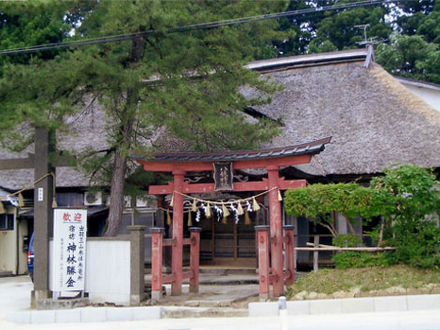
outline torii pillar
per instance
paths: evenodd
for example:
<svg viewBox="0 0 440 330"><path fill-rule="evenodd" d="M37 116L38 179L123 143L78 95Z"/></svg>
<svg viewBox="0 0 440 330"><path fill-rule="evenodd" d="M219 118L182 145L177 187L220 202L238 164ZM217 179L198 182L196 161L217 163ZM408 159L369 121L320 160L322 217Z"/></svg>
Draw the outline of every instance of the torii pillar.
<svg viewBox="0 0 440 330"><path fill-rule="evenodd" d="M282 295L284 291L283 253L283 240L282 229L281 206L278 198L279 186L278 188L279 170L279 166L269 166L267 167L269 186L269 212L270 234L271 254L272 276L273 296L277 297Z"/></svg>
<svg viewBox="0 0 440 330"><path fill-rule="evenodd" d="M171 285L171 295L181 295L182 291L183 271L182 272L183 258L183 194L182 196L185 171L183 170L177 169L172 172L174 179L173 207L172 236L174 242L172 246L172 274L174 274L175 278Z"/></svg>

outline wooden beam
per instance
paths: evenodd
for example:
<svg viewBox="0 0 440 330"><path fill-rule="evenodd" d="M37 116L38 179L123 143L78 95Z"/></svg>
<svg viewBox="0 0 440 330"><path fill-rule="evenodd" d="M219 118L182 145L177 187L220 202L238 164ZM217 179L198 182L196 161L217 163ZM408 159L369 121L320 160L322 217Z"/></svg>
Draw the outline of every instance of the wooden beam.
<svg viewBox="0 0 440 330"><path fill-rule="evenodd" d="M337 246L331 247L321 247L317 246L315 247L295 247L296 252L297 251L349 251L355 251L372 252L391 251L397 249L394 247L382 247L384 248L378 247L335 247Z"/></svg>
<svg viewBox="0 0 440 330"><path fill-rule="evenodd" d="M240 182L234 182L234 192L257 191L264 191L269 189L269 185L265 177L262 181ZM183 193L187 194L194 193L204 193L215 192L213 183L191 184L189 182L185 181L183 185ZM153 195L170 194L174 191L174 186L172 182L170 182L166 185L155 185L149 186L149 194ZM283 178L279 178L279 188L282 190L290 189L294 189L306 186L306 180L286 180Z"/></svg>
<svg viewBox="0 0 440 330"><path fill-rule="evenodd" d="M29 153L27 158L5 159L0 159L0 170L23 169L33 169L35 165L35 158L34 154ZM71 167L75 159L73 156L68 156L64 155L60 156L58 155L53 163L55 167Z"/></svg>
<svg viewBox="0 0 440 330"><path fill-rule="evenodd" d="M0 170L19 169L33 169L34 165L35 159L33 154L29 154L27 158L7 159L0 159Z"/></svg>
<svg viewBox="0 0 440 330"><path fill-rule="evenodd" d="M171 172L177 169L187 172L194 171L213 171L213 162L201 162L191 161L187 162L161 161L157 161L137 160L143 166L146 171ZM279 158L268 158L233 161L233 170L243 169L260 168L265 168L268 166L287 166L310 163L312 155L300 155L298 156L291 156Z"/></svg>

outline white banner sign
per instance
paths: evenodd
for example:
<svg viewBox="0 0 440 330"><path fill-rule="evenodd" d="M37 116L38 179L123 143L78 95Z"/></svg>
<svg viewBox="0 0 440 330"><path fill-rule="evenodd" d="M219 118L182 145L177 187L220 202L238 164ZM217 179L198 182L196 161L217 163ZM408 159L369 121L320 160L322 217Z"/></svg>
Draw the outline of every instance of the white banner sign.
<svg viewBox="0 0 440 330"><path fill-rule="evenodd" d="M54 260L54 291L79 291L84 290L85 260L86 254L87 210L83 209L54 209L54 248L53 252Z"/></svg>

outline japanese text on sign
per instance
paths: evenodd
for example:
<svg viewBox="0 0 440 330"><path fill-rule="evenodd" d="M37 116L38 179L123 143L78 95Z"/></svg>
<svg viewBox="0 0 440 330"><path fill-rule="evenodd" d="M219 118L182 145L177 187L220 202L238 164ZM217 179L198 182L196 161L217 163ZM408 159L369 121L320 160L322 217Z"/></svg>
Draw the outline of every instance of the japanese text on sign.
<svg viewBox="0 0 440 330"><path fill-rule="evenodd" d="M54 291L79 291L84 290L85 258L86 248L87 211L82 209L56 209L54 213L54 262L55 266L54 271Z"/></svg>

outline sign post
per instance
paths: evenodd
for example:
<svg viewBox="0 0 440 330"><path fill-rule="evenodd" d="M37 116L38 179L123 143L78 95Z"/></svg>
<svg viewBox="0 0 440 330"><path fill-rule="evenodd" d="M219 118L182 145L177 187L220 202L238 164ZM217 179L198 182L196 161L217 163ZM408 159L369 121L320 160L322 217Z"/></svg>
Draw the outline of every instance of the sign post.
<svg viewBox="0 0 440 330"><path fill-rule="evenodd" d="M54 269L54 292L77 291L84 291L84 284L86 252L87 220L87 209L54 209L54 243L53 247Z"/></svg>

